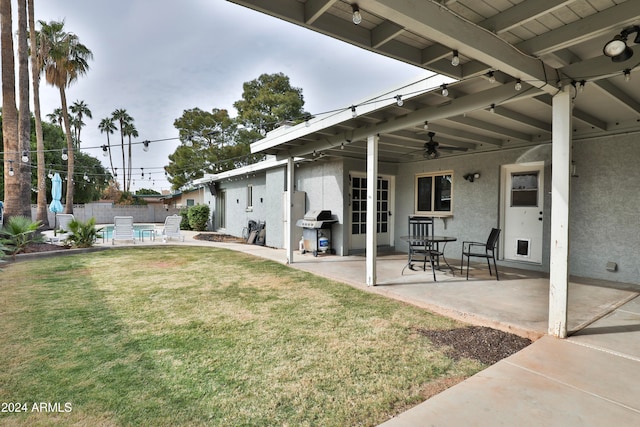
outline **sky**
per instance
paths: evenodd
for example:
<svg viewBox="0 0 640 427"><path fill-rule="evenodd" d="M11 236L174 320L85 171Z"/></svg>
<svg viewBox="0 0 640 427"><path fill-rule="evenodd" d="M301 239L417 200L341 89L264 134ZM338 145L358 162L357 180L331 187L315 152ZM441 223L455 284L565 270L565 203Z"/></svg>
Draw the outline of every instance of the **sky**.
<svg viewBox="0 0 640 427"><path fill-rule="evenodd" d="M264 73L283 73L289 77L291 85L302 89L305 102L304 109L314 115L324 112L347 107L373 95L430 75L427 71L362 49L224 0L121 0L99 1L75 0L35 0L35 21L64 20L66 31L73 32L93 53L89 71L67 89L68 105L80 99L89 106L94 119L84 118L81 148L108 166L108 159L102 156L100 146L106 143L106 135L99 132L98 123L116 109L124 108L133 118L140 137L133 142L151 141L149 152L143 152L141 144L133 146L133 190L146 187L159 191L171 189L162 168L169 163L168 157L180 143L173 123L186 110L196 108L210 112L214 108L227 109L232 117L237 115L232 103L242 98L242 84L255 79ZM41 107L43 118L60 106L59 91L43 82L41 86ZM121 151L114 149L114 166L121 169ZM111 135L111 143L119 142L119 133Z"/></svg>

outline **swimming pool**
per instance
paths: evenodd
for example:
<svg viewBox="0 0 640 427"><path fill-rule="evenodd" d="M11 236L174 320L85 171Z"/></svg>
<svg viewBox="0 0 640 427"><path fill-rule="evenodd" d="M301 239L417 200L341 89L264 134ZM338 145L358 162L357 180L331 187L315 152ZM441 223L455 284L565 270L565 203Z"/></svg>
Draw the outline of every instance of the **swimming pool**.
<svg viewBox="0 0 640 427"><path fill-rule="evenodd" d="M151 239L155 237L156 224L150 223L141 223L133 225L135 239L144 241L144 237ZM96 227L99 229L103 229L99 232L102 236L102 242L107 242L111 240L114 226L113 224L107 224Z"/></svg>

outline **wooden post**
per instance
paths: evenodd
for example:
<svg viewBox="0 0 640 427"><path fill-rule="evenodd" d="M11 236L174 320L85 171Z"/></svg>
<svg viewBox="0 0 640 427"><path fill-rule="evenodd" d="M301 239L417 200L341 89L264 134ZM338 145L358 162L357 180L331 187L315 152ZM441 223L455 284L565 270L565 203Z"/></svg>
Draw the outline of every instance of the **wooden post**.
<svg viewBox="0 0 640 427"><path fill-rule="evenodd" d="M565 339L567 335L567 322L569 271L569 240L570 186L572 113L571 86L565 86L564 90L553 97L552 112L553 125L552 138L552 162L553 166L551 200L552 205L551 214L550 280L549 301L549 322L548 331L550 335Z"/></svg>
<svg viewBox="0 0 640 427"><path fill-rule="evenodd" d="M379 137L376 135L370 135L367 139L367 206L366 217L367 221L366 230L366 282L367 286L376 286L376 268L377 246L377 186L378 164L378 145Z"/></svg>

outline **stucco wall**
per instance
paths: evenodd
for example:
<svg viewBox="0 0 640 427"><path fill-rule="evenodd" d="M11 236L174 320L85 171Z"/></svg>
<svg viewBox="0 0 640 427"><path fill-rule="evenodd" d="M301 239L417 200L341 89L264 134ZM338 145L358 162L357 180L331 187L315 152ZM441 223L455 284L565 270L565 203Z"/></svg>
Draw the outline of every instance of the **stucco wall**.
<svg viewBox="0 0 640 427"><path fill-rule="evenodd" d="M306 191L306 210L330 210L338 222L332 226L332 247L338 255L345 255L347 248L344 244L345 207L344 200L344 185L343 181L344 171L342 160L322 160L315 162L303 162L295 169L294 181L295 191Z"/></svg>
<svg viewBox="0 0 640 427"><path fill-rule="evenodd" d="M283 200L283 196L286 185L286 167L280 167L266 171L265 190L265 205L266 209L265 216L267 226L266 245L280 248L284 247Z"/></svg>
<svg viewBox="0 0 640 427"><path fill-rule="evenodd" d="M577 178L572 179L571 215L572 219L570 226L571 239L570 254L571 271L577 274L597 278L635 283L640 283L640 194L637 189L640 178L640 135L624 135L613 137L574 142L573 159L575 161ZM606 267L607 260L618 263L618 272L607 272Z"/></svg>
<svg viewBox="0 0 640 427"><path fill-rule="evenodd" d="M224 231L228 234L241 237L243 228L247 226L249 220L266 222L267 212L265 172L260 172L246 177L240 177L230 181L223 181L219 183L219 188L226 191L226 203L227 207L226 218L226 227ZM250 183L253 187L253 206L251 210L247 210L247 188ZM266 237L269 238L269 222L266 225ZM216 203L211 203L214 208Z"/></svg>
<svg viewBox="0 0 640 427"><path fill-rule="evenodd" d="M640 170L637 163L640 158L640 147L637 136L619 136L608 138L574 142L573 147L573 158L578 176L571 179L572 195L570 210L570 271L572 275L638 284L640 275L640 221L637 216L640 211L640 196L635 188L640 178ZM396 236L407 233L406 219L414 210L413 190L415 173L454 170L453 198L453 217L446 220L436 219L434 233L458 236L458 241L447 245L446 256L459 265L462 240L486 241L490 228L500 225L500 165L537 161L545 161L543 232L543 261L541 266L506 262L501 263L525 268L545 271L549 270L551 193L552 169L549 146L523 150L511 150L442 159L436 162L419 162L400 166L397 181L398 194L396 210L400 219L396 224ZM479 171L481 178L472 183L465 181L462 175ZM618 263L618 271L610 272L606 270L607 260ZM398 250L406 250L406 244L396 240Z"/></svg>

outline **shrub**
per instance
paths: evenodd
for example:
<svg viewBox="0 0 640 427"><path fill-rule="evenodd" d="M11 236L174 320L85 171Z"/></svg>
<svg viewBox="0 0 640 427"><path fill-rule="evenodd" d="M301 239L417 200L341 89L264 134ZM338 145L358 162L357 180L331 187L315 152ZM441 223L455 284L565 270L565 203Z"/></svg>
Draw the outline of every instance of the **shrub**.
<svg viewBox="0 0 640 427"><path fill-rule="evenodd" d="M188 211L188 215L189 225L192 230L201 231L206 230L210 212L210 208L206 205L198 205L190 207Z"/></svg>
<svg viewBox="0 0 640 427"><path fill-rule="evenodd" d="M82 248L87 248L93 246L97 238L101 236L100 233L102 228L98 229L94 228L96 223L95 218L91 217L87 222L82 222L78 220L74 219L70 221L68 226L70 234L67 240L73 247Z"/></svg>
<svg viewBox="0 0 640 427"><path fill-rule="evenodd" d="M180 226L181 231L182 230L191 230L189 223L188 212L188 208L182 208L180 211L180 215L182 218Z"/></svg>
<svg viewBox="0 0 640 427"><path fill-rule="evenodd" d="M22 252L32 242L43 242L43 237L35 233L41 224L40 220L35 222L26 216L11 216L5 226L0 231L0 245L4 245L6 248L6 252L13 254L13 256Z"/></svg>

